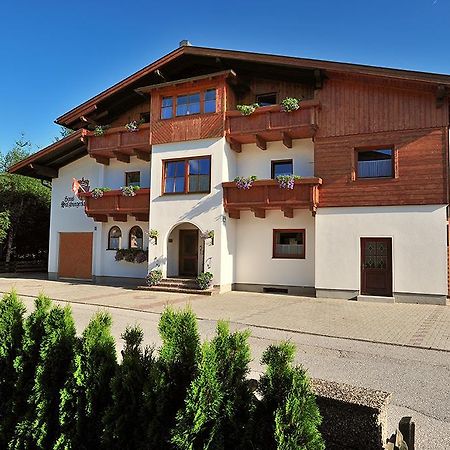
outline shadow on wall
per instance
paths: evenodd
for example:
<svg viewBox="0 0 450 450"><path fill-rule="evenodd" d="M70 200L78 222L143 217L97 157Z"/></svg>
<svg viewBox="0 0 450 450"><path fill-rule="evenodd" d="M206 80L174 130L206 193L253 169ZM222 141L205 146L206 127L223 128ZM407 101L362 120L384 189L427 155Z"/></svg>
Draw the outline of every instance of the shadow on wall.
<svg viewBox="0 0 450 450"><path fill-rule="evenodd" d="M151 270L160 268L162 266L167 264L167 257L160 256L154 258L153 261L149 262L148 270L150 271Z"/></svg>

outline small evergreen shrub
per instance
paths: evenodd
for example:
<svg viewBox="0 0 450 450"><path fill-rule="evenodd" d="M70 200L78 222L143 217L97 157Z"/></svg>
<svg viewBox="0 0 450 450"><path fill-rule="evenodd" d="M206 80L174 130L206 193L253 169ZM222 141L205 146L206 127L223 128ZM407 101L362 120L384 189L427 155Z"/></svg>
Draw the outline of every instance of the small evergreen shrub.
<svg viewBox="0 0 450 450"><path fill-rule="evenodd" d="M14 404L17 393L17 386L18 374L14 362L19 355L22 349L24 334L24 321L25 307L22 301L18 297L15 291L4 295L0 302L0 448L6 448L9 441L12 437L14 430L16 418L14 412Z"/></svg>
<svg viewBox="0 0 450 450"><path fill-rule="evenodd" d="M115 342L111 332L112 320L110 314L99 312L91 319L81 338L77 340L76 353L72 371L61 394L61 401L59 418L62 431L55 448L66 449L99 448L101 444L101 438L103 427L103 416L112 403L111 381L116 371L116 357Z"/></svg>

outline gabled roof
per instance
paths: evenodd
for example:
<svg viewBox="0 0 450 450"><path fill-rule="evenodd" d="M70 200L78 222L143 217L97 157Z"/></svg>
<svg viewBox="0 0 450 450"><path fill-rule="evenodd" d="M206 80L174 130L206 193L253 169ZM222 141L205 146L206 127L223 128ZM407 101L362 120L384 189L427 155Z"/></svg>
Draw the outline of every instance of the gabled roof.
<svg viewBox="0 0 450 450"><path fill-rule="evenodd" d="M246 64L265 65L275 67L303 70L318 70L366 75L402 80L406 80L439 85L450 86L450 75L381 67L321 60L294 57L259 53L190 46L182 46L159 59L66 113L56 119L56 123L70 127L83 115L91 113L97 110L100 104L109 98L127 89L133 92L136 88L154 83L148 83L148 77L152 74L156 74L168 64L183 57L192 57L215 58L220 66L220 60L225 60L229 63L233 61L237 63ZM144 83L139 86L139 81ZM158 83L155 78L154 84Z"/></svg>
<svg viewBox="0 0 450 450"><path fill-rule="evenodd" d="M39 151L9 168L8 172L32 177L47 180L57 177L59 168L87 154L87 149L85 145L81 140L83 130L79 130Z"/></svg>

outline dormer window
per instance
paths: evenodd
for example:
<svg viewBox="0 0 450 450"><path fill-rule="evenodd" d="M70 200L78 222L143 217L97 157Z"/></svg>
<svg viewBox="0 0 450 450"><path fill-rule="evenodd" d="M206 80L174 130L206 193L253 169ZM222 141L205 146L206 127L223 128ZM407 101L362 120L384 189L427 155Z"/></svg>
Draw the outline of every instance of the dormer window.
<svg viewBox="0 0 450 450"><path fill-rule="evenodd" d="M198 92L185 94L174 97L162 97L161 104L161 119L170 119L176 117L207 113L216 113L216 89L207 89L209 90Z"/></svg>
<svg viewBox="0 0 450 450"><path fill-rule="evenodd" d="M268 106L277 104L277 94L275 93L264 93L266 94L261 94L256 96L256 101L259 105L260 106Z"/></svg>

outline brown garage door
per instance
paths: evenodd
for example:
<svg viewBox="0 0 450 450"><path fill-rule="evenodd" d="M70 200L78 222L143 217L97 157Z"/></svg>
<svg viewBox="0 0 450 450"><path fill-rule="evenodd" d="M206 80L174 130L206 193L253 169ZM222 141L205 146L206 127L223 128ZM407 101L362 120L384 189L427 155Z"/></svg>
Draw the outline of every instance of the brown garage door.
<svg viewBox="0 0 450 450"><path fill-rule="evenodd" d="M58 274L60 278L92 279L92 257L93 235L91 232L75 232L73 233L60 233L59 258L59 269Z"/></svg>

